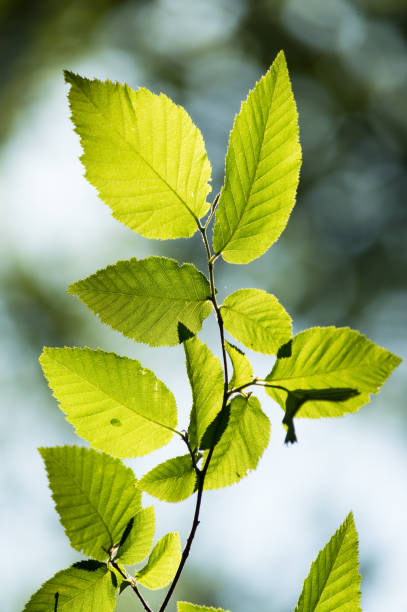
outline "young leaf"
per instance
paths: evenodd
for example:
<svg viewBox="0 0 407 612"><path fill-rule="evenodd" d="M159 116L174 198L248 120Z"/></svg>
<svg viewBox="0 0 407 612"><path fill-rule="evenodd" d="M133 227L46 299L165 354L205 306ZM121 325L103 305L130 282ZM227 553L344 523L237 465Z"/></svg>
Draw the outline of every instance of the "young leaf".
<svg viewBox="0 0 407 612"><path fill-rule="evenodd" d="M107 560L111 548L118 545L129 521L141 509L141 493L135 486L134 473L119 460L93 450L71 446L44 448L39 449L45 463L53 498L62 524L73 548L100 561Z"/></svg>
<svg viewBox="0 0 407 612"><path fill-rule="evenodd" d="M34 594L26 605L23 612L94 612L113 612L116 605L114 580L111 573L104 564L91 560L74 563L70 568L60 571L52 578L43 584L41 588Z"/></svg>
<svg viewBox="0 0 407 612"><path fill-rule="evenodd" d="M313 418L341 416L346 413L355 412L362 406L369 402L370 394L377 392L396 366L401 362L400 358L373 343L360 333L348 328L325 327L327 328L312 328L298 334L287 344L281 348L272 371L267 377L267 383L278 385L291 391L305 393L308 389L326 393L329 388L350 389L359 394L338 401L309 398L299 410L297 416ZM284 390L267 387L266 392L284 408L287 396Z"/></svg>
<svg viewBox="0 0 407 612"><path fill-rule="evenodd" d="M242 351L231 343L225 342L225 348L231 360L233 368L233 374L229 383L229 389L236 388L249 382L253 379L253 371L250 362Z"/></svg>
<svg viewBox="0 0 407 612"><path fill-rule="evenodd" d="M207 346L203 343L196 336L184 342L187 371L192 390L193 400L193 404L188 433L192 448L197 448L207 428L219 412L222 406L224 385L223 372L220 362L211 352Z"/></svg>
<svg viewBox="0 0 407 612"><path fill-rule="evenodd" d="M226 262L244 265L262 255L278 238L286 226L291 211L294 205L301 161L297 112L283 52L280 52L268 72L260 80L249 94L234 122L226 159L225 181L217 208L213 242L215 253L221 253Z"/></svg>
<svg viewBox="0 0 407 612"><path fill-rule="evenodd" d="M142 568L136 575L136 580L146 587L153 590L164 588L168 584L172 581L181 559L181 547L179 534L175 532L166 535L158 541L150 555L147 565Z"/></svg>
<svg viewBox="0 0 407 612"><path fill-rule="evenodd" d="M201 328L202 322L211 313L210 290L208 279L191 264L180 265L174 259L153 256L143 260L132 259L118 262L70 286L68 292L75 295L95 313L99 315L100 320L134 340L154 346L175 345L180 343L179 326L183 324L194 336Z"/></svg>
<svg viewBox="0 0 407 612"><path fill-rule="evenodd" d="M190 455L185 455L170 459L152 469L142 479L138 481L137 485L140 489L161 500L169 502L176 502L184 500L194 492L196 479L196 475Z"/></svg>
<svg viewBox="0 0 407 612"><path fill-rule="evenodd" d="M226 611L220 608L216 608L204 606L200 606L195 604L193 604L186 602L177 602L177 612L229 612L231 611Z"/></svg>
<svg viewBox="0 0 407 612"><path fill-rule="evenodd" d="M162 382L158 380L150 370L142 368L138 361L99 350L72 348L45 348L40 360L45 375L68 421L76 427L76 432L95 448L109 453L117 457L131 457L144 455L167 444L171 439L177 423L177 417L175 400L172 394Z"/></svg>
<svg viewBox="0 0 407 612"><path fill-rule="evenodd" d="M335 610L335 612L361 612L360 593L360 585L361 579L358 569L358 540L352 513L350 513L344 522L321 551L311 566L310 572L304 583L303 589L294 612L329 612Z"/></svg>
<svg viewBox="0 0 407 612"><path fill-rule="evenodd" d="M75 130L80 136L84 154L81 159L86 171L85 176L98 191L100 197L112 210L114 217L135 231L148 238L168 239L192 236L197 229L197 220L207 213L209 206L205 199L211 189L209 185L211 170L201 133L183 108L175 104L163 94L156 95L145 89L133 90L126 85L83 78L70 72L65 72L65 79L71 86L69 98Z"/></svg>
<svg viewBox="0 0 407 612"><path fill-rule="evenodd" d="M237 482L247 475L249 471L256 468L259 460L268 444L270 435L270 421L261 409L259 400L254 396L247 397L237 396L230 402L230 415L228 424L219 442L216 446L206 474L204 489L216 489L230 485Z"/></svg>
<svg viewBox="0 0 407 612"><path fill-rule="evenodd" d="M117 558L125 565L132 565L143 561L147 556L151 550L153 543L155 528L155 515L153 505L140 510L129 522L122 536L117 554Z"/></svg>
<svg viewBox="0 0 407 612"><path fill-rule="evenodd" d="M289 340L291 336L291 318L275 297L262 290L256 289L241 289L228 296L221 308L222 316L225 328L233 337L252 350L268 354L275 354L281 345Z"/></svg>

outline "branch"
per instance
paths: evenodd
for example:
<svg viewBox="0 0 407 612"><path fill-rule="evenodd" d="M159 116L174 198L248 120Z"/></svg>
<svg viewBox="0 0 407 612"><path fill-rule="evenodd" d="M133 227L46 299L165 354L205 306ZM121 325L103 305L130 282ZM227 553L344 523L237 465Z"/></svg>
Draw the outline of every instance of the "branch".
<svg viewBox="0 0 407 612"><path fill-rule="evenodd" d="M136 594L143 606L146 612L153 612L146 601L144 599L137 587L136 583L133 577L126 574L114 560L110 560L111 564L116 570L125 580L130 582L130 585L132 589Z"/></svg>

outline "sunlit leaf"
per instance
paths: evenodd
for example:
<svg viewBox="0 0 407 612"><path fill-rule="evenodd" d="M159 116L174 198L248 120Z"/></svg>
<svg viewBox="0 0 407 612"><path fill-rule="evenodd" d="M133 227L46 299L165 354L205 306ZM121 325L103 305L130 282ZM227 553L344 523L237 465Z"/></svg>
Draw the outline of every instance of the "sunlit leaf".
<svg viewBox="0 0 407 612"><path fill-rule="evenodd" d="M219 608L217 608L197 605L186 602L177 602L177 612L230 612Z"/></svg>
<svg viewBox="0 0 407 612"><path fill-rule="evenodd" d="M153 590L160 589L164 587L172 581L178 568L181 558L181 547L179 534L175 532L166 535L158 541L150 555L147 565L142 568L136 575L136 580L146 587Z"/></svg>
<svg viewBox="0 0 407 612"><path fill-rule="evenodd" d="M100 561L107 560L110 549L118 545L129 521L141 509L141 493L135 486L134 473L119 460L93 450L74 446L64 446L39 449L45 463L53 498L62 524L73 548Z"/></svg>
<svg viewBox="0 0 407 612"><path fill-rule="evenodd" d="M115 593L116 589L112 575L108 570L106 565L92 560L75 563L69 568L59 572L49 580L34 594L26 605L23 612L113 612L116 606Z"/></svg>
<svg viewBox="0 0 407 612"><path fill-rule="evenodd" d="M130 520L122 536L117 555L121 563L128 565L136 564L144 560L150 552L153 544L155 529L155 520L154 507L150 506L142 509Z"/></svg>
<svg viewBox="0 0 407 612"><path fill-rule="evenodd" d="M344 522L321 551L311 566L310 572L304 583L303 589L294 612L361 612L360 591L361 578L358 569L358 540L352 513L350 513Z"/></svg>
<svg viewBox="0 0 407 612"><path fill-rule="evenodd" d="M267 377L268 383L283 387L298 394L311 390L327 393L327 388L351 389L359 393L343 400L328 400L310 398L299 410L297 416L314 418L342 416L343 414L357 411L360 407L369 402L370 394L377 392L396 366L400 363L400 358L373 343L360 333L351 329L330 327L323 328L315 327L300 333L280 349L279 354L271 373ZM266 392L284 408L287 397L285 390L266 387Z"/></svg>
<svg viewBox="0 0 407 612"><path fill-rule="evenodd" d="M170 441L177 423L177 417L175 400L172 394L162 382L156 378L153 372L142 367L138 361L100 350L94 351L87 348L45 348L40 360L45 375L68 421L74 425L79 436L87 440L95 448L119 457L131 457L143 455L163 446Z"/></svg>
<svg viewBox="0 0 407 612"><path fill-rule="evenodd" d="M170 459L152 469L142 479L138 481L137 486L144 491L157 498L169 502L176 502L184 500L191 495L194 491L196 479L196 475L190 455L185 455Z"/></svg>
<svg viewBox="0 0 407 612"><path fill-rule="evenodd" d="M156 95L145 89L133 90L126 85L83 78L70 72L65 72L65 79L71 86L69 97L73 123L80 137L84 153L81 159L86 171L85 176L98 191L100 197L112 210L114 217L132 229L146 237L162 239L188 237L196 232L198 219L205 215L209 206L205 199L210 190L209 182L211 170L201 133L183 108L175 104L163 94Z"/></svg>
<svg viewBox="0 0 407 612"><path fill-rule="evenodd" d="M216 446L206 475L204 489L215 489L227 486L237 482L247 475L249 471L257 467L259 460L268 444L270 435L270 421L261 409L260 403L255 396L246 397L238 396L233 398L226 410L231 410L227 426L220 440Z"/></svg>
<svg viewBox="0 0 407 612"><path fill-rule="evenodd" d="M291 336L291 318L275 297L262 290L256 289L241 289L228 296L221 307L221 312L225 328L233 337L252 350L268 354L276 354L281 345L289 340Z"/></svg>
<svg viewBox="0 0 407 612"><path fill-rule="evenodd" d="M233 366L233 373L229 383L229 389L236 388L249 382L253 379L253 371L250 362L242 351L231 343L225 342L225 347Z"/></svg>
<svg viewBox="0 0 407 612"><path fill-rule="evenodd" d="M193 400L193 405L191 413L190 424L188 432L192 447L194 448L198 446L207 428L214 419L221 409L223 400L224 383L222 367L218 359L214 356L206 345L199 340L196 336L184 342L187 371L192 390Z"/></svg>
<svg viewBox="0 0 407 612"><path fill-rule="evenodd" d="M294 204L301 162L297 113L284 55L281 51L270 69L260 80L249 94L234 122L226 159L225 181L217 208L214 232L213 246L216 253L221 253L228 263L245 264L262 255L278 238L285 227Z"/></svg>
<svg viewBox="0 0 407 612"><path fill-rule="evenodd" d="M154 346L175 345L184 339L180 337L180 325L185 326L192 336L200 330L204 319L210 314L212 307L210 303L210 286L204 275L191 264L180 265L174 259L153 256L143 260L132 259L118 262L70 286L68 292L75 295L95 313L99 315L100 320L134 340Z"/></svg>

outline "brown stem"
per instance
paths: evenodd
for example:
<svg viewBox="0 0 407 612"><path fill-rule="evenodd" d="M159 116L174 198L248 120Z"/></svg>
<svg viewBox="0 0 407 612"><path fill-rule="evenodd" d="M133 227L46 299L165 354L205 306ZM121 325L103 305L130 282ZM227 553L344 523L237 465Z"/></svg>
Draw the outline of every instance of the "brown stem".
<svg viewBox="0 0 407 612"><path fill-rule="evenodd" d="M119 565L113 560L111 560L110 563L116 570L125 580L129 581L132 589L136 594L143 606L146 612L153 612L146 601L144 599L137 587L136 583L133 577L127 576L125 572L123 572Z"/></svg>

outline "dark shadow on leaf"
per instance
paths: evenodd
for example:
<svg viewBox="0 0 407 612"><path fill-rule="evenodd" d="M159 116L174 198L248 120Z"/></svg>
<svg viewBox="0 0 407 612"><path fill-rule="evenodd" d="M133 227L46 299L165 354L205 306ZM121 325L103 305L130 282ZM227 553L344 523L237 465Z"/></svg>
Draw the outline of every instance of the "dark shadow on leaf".
<svg viewBox="0 0 407 612"><path fill-rule="evenodd" d="M123 546L123 545L127 539L132 529L134 522L134 517L132 517L128 522L121 538L119 545L119 553L120 551L120 547Z"/></svg>
<svg viewBox="0 0 407 612"><path fill-rule="evenodd" d="M83 570L88 571L96 571L100 569L102 567L106 565L104 564L94 560L88 559L90 560L85 560L77 562L72 565L72 567Z"/></svg>
<svg viewBox="0 0 407 612"><path fill-rule="evenodd" d="M336 402L345 401L359 395L359 391L351 388L326 388L324 389L297 389L287 392L287 397L285 407L285 414L282 423L286 427L287 431L285 443L295 443L297 440L294 424L294 418L304 403L311 400L316 401L329 401Z"/></svg>
<svg viewBox="0 0 407 612"><path fill-rule="evenodd" d="M54 612L58 612L59 593L60 592L56 592L54 595L55 601L54 608Z"/></svg>
<svg viewBox="0 0 407 612"><path fill-rule="evenodd" d="M177 327L178 333L179 343L181 343L193 337L194 337L195 334L181 322L179 320Z"/></svg>
<svg viewBox="0 0 407 612"><path fill-rule="evenodd" d="M287 358L291 357L292 353L292 340L291 340L286 343L280 347L277 353L277 358L281 359L282 358Z"/></svg>
<svg viewBox="0 0 407 612"><path fill-rule="evenodd" d="M228 424L230 415L230 406L228 405L221 410L214 420L208 427L203 436L201 441L200 448L202 450L208 450L214 446L218 443L226 428Z"/></svg>

